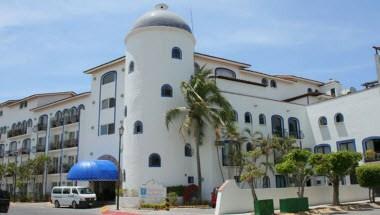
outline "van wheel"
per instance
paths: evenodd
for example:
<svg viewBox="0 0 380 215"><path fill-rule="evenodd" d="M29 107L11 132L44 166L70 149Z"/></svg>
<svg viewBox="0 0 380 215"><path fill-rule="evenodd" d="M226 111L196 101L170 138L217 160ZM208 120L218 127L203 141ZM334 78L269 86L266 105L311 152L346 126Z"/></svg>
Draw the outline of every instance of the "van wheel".
<svg viewBox="0 0 380 215"><path fill-rule="evenodd" d="M72 208L75 209L79 206L77 204L74 200L72 203Z"/></svg>
<svg viewBox="0 0 380 215"><path fill-rule="evenodd" d="M59 201L57 199L54 203L55 208L59 208L60 206Z"/></svg>

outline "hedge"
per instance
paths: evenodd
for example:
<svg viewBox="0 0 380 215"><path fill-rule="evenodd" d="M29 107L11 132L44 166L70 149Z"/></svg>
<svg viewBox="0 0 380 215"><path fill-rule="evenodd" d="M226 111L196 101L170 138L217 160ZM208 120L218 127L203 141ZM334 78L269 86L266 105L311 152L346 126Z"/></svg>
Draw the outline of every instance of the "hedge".
<svg viewBox="0 0 380 215"><path fill-rule="evenodd" d="M356 173L359 185L363 187L370 187L368 188L380 187L380 163L371 163L369 164L365 164L360 166L356 168Z"/></svg>

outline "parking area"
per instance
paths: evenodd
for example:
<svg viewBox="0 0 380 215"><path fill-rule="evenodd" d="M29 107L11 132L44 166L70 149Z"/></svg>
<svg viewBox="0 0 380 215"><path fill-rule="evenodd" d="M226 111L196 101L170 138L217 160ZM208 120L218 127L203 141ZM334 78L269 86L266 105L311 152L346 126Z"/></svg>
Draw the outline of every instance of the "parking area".
<svg viewBox="0 0 380 215"><path fill-rule="evenodd" d="M15 215L26 215L24 214L33 215L97 215L101 214L100 211L100 207L92 208L75 209L69 208L54 208L52 204L48 203L11 203L8 213L8 214Z"/></svg>

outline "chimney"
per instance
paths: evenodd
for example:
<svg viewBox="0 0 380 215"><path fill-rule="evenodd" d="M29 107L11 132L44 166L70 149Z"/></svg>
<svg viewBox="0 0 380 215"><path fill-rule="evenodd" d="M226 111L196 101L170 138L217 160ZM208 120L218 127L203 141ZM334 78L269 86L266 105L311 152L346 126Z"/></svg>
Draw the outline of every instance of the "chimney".
<svg viewBox="0 0 380 215"><path fill-rule="evenodd" d="M379 47L374 46L373 48L375 49L375 58L376 68L378 80L379 85L380 83L380 47L378 46Z"/></svg>

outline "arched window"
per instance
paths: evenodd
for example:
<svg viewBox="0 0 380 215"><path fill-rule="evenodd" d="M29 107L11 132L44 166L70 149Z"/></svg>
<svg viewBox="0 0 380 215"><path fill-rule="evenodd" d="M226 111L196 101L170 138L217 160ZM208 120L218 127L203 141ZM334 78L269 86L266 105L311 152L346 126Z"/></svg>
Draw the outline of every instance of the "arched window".
<svg viewBox="0 0 380 215"><path fill-rule="evenodd" d="M246 144L246 151L248 152L253 151L253 144L249 142Z"/></svg>
<svg viewBox="0 0 380 215"><path fill-rule="evenodd" d="M263 188L270 188L270 180L269 176L264 176L263 179Z"/></svg>
<svg viewBox="0 0 380 215"><path fill-rule="evenodd" d="M225 68L216 68L215 71L215 75L217 76L221 76L225 77L234 78L235 80L236 76L235 72L229 69Z"/></svg>
<svg viewBox="0 0 380 215"><path fill-rule="evenodd" d="M292 117L288 119L289 135L291 137L298 139L300 139L300 129L299 120L296 118Z"/></svg>
<svg viewBox="0 0 380 215"><path fill-rule="evenodd" d="M116 76L116 72L114 71L110 71L112 72L108 72L103 75L101 79L101 84L104 85L115 81Z"/></svg>
<svg viewBox="0 0 380 215"><path fill-rule="evenodd" d="M66 108L63 112L63 116L64 124L66 124L70 123L70 111L67 109Z"/></svg>
<svg viewBox="0 0 380 215"><path fill-rule="evenodd" d="M343 114L339 113L338 112L335 116L335 122L338 123L343 123L344 122L344 118Z"/></svg>
<svg viewBox="0 0 380 215"><path fill-rule="evenodd" d="M161 167L161 159L159 154L155 153L154 153L150 155L149 158L149 167Z"/></svg>
<svg viewBox="0 0 380 215"><path fill-rule="evenodd" d="M33 122L32 119L28 119L27 123L27 127L31 128L33 126Z"/></svg>
<svg viewBox="0 0 380 215"><path fill-rule="evenodd" d="M22 130L25 134L27 130L27 122L25 119L22 123Z"/></svg>
<svg viewBox="0 0 380 215"><path fill-rule="evenodd" d="M270 82L270 86L273 88L277 88L277 84L275 80L271 80Z"/></svg>
<svg viewBox="0 0 380 215"><path fill-rule="evenodd" d="M47 128L48 121L48 117L47 115L43 115L39 117L38 122L38 129L39 131L44 130L48 129Z"/></svg>
<svg viewBox="0 0 380 215"><path fill-rule="evenodd" d="M136 121L134 124L134 134L142 134L143 132L143 123L140 121Z"/></svg>
<svg viewBox="0 0 380 215"><path fill-rule="evenodd" d="M262 78L261 83L266 86L268 86L268 79L264 78Z"/></svg>
<svg viewBox="0 0 380 215"><path fill-rule="evenodd" d="M259 117L259 124L261 125L265 125L266 123L266 118L264 114L260 114Z"/></svg>
<svg viewBox="0 0 380 215"><path fill-rule="evenodd" d="M79 111L84 110L85 110L85 106L82 104L81 103L78 107L78 109Z"/></svg>
<svg viewBox="0 0 380 215"><path fill-rule="evenodd" d="M63 120L62 113L61 111L57 111L55 115L56 125L59 126L57 125L62 125L63 124Z"/></svg>
<svg viewBox="0 0 380 215"><path fill-rule="evenodd" d="M244 119L245 123L252 123L252 116L250 112L246 112L244 116Z"/></svg>
<svg viewBox="0 0 380 215"><path fill-rule="evenodd" d="M161 97L173 97L173 92L172 87L168 84L164 84L163 86L162 84L161 91Z"/></svg>
<svg viewBox="0 0 380 215"><path fill-rule="evenodd" d="M29 153L31 145L31 139L29 138L25 139L24 139L22 143L22 153Z"/></svg>
<svg viewBox="0 0 380 215"><path fill-rule="evenodd" d="M131 61L129 65L129 68L128 73L130 73L134 72L134 67L135 69L134 62L135 61Z"/></svg>
<svg viewBox="0 0 380 215"><path fill-rule="evenodd" d="M175 59L182 59L182 52L180 48L176 47L172 48L172 58Z"/></svg>
<svg viewBox="0 0 380 215"><path fill-rule="evenodd" d="M70 114L71 122L78 122L79 120L78 113L78 109L76 107L72 107L70 111L71 112Z"/></svg>
<svg viewBox="0 0 380 215"><path fill-rule="evenodd" d="M238 115L237 111L233 110L233 120L234 122L238 122Z"/></svg>
<svg viewBox="0 0 380 215"><path fill-rule="evenodd" d="M281 116L277 115L273 115L271 118L272 128L272 134L275 136L280 137L284 137L284 133L283 118Z"/></svg>
<svg viewBox="0 0 380 215"><path fill-rule="evenodd" d="M312 88L308 88L307 91L307 93L312 93L313 91L313 89Z"/></svg>
<svg viewBox="0 0 380 215"><path fill-rule="evenodd" d="M188 142L186 145L185 143L184 152L186 157L192 157L192 149L190 144Z"/></svg>
<svg viewBox="0 0 380 215"><path fill-rule="evenodd" d="M331 153L331 149L330 145L326 144L319 144L321 145L316 145L314 148L314 153L328 154Z"/></svg>
<svg viewBox="0 0 380 215"><path fill-rule="evenodd" d="M323 116L322 115L319 119L319 125L322 126L327 126L328 122L327 124L327 118Z"/></svg>

